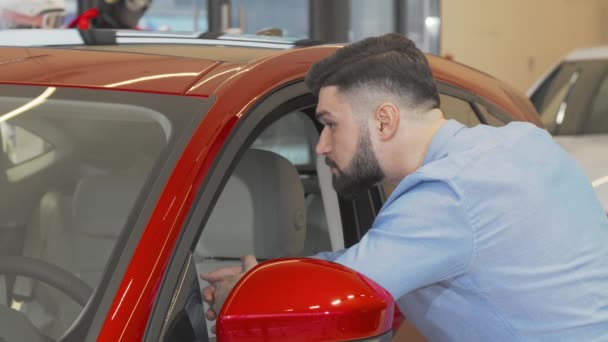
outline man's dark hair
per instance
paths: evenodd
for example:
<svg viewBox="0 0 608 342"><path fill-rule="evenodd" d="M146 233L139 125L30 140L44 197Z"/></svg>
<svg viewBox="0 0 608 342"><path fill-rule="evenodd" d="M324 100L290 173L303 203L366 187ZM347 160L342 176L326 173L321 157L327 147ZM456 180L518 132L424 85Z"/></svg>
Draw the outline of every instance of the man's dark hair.
<svg viewBox="0 0 608 342"><path fill-rule="evenodd" d="M411 40L400 34L392 33L377 37L371 37L348 45L338 50L332 55L314 64L309 71L306 78L306 84L314 95L318 96L321 88L327 86L337 86L342 93L360 87L367 88L372 87L395 93L412 107L424 106L430 109L439 107L440 101L436 86L426 57L415 45Z"/></svg>

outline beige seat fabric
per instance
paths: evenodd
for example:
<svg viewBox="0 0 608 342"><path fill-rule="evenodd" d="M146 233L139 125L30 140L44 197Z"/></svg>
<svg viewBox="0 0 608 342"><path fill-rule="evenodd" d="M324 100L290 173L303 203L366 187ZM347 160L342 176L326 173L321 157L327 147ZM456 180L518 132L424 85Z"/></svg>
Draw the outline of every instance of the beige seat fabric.
<svg viewBox="0 0 608 342"><path fill-rule="evenodd" d="M57 265L67 270L73 267L74 256L71 250L66 248L69 237L68 231L71 224L71 197L55 191L45 193L41 199L33 220L27 228L24 250L24 256L42 260L51 264ZM64 294L44 283L39 282L32 278L18 276L13 287L13 294L17 300L22 301L20 311L24 313L32 323L42 332L52 337L59 337L72 323L82 308Z"/></svg>
<svg viewBox="0 0 608 342"><path fill-rule="evenodd" d="M200 239L195 249L195 257L199 271L209 271L221 266L232 264L245 254L254 254L260 259L267 259L301 255L306 236L306 207L303 187L296 169L286 158L272 152L252 149L246 152L226 184L204 228Z"/></svg>
<svg viewBox="0 0 608 342"><path fill-rule="evenodd" d="M35 221L28 230L24 251L24 255L45 261L58 266L75 275L88 284L93 290L97 287L111 253L120 233L124 226L143 184L141 175L127 174L111 174L109 175L91 175L83 177L77 185L73 196L63 195L56 192L48 192L42 197ZM47 285L30 278L18 277L13 290L14 295L25 300L21 309L40 330L55 338L61 336L74 321L82 308L68 297Z"/></svg>
<svg viewBox="0 0 608 342"><path fill-rule="evenodd" d="M198 272L209 272L222 267L240 265L240 257L246 254L253 254L260 260L282 257L301 255L306 240L306 206L303 187L296 169L287 159L275 153L263 150L249 149L244 155L224 187L203 230L194 252L194 258ZM216 337L210 329L213 323L208 323L208 334L212 342ZM208 285L203 281L199 281L201 288ZM205 302L204 310L209 309Z"/></svg>

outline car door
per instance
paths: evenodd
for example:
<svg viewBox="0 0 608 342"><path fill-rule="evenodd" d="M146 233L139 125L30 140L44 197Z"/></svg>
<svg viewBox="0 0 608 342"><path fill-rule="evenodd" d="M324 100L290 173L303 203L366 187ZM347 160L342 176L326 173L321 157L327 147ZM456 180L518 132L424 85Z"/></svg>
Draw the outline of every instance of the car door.
<svg viewBox="0 0 608 342"><path fill-rule="evenodd" d="M371 200L347 201L338 197L331 185L331 174L323 159L316 156L314 152L321 128L314 118L316 100L308 91L302 81L280 89L258 103L239 123L219 154L206 181L198 192L197 198L174 252L154 307L145 336L146 341L189 339L215 340L209 329L212 324L203 318L205 309L200 300L200 289L208 284L198 279L198 273L240 263L240 256L248 253L257 255L260 261L280 257L306 257L323 251L340 249L357 242L361 232L369 227L375 214Z"/></svg>
<svg viewBox="0 0 608 342"><path fill-rule="evenodd" d="M240 256L247 253L256 254L261 260L286 256L304 257L329 249L334 250L354 245L368 231L388 194L384 188L376 187L352 200L337 197L331 186L331 176L323 172L323 163L313 153L321 127L314 119L315 100L301 82L282 89L260 102L253 111L245 115L232 136L223 148L206 182L199 191L198 197L174 253L149 322L146 337L147 341L186 339L214 340L209 328L213 324L203 319L206 308L201 302L200 289L207 284L198 279L198 273L240 263ZM239 171L245 159L247 164L243 169L252 171L263 162L251 161L248 155L252 150L262 150L287 160L296 171L301 184L285 192L302 194L303 200L300 206L305 214L305 232L282 232L274 229L259 231L255 228L235 229L244 222L256 221L256 202L271 202L278 207L277 212L289 211L289 207L283 207L280 199L269 199L262 189L259 198L254 191L245 190L257 186L247 184L247 171ZM508 116L483 99L447 84L440 84L443 107L449 118L454 118L470 126L482 123L501 125L509 121ZM281 236L275 243L286 248L280 249L260 241L260 237ZM289 219L280 227L289 225Z"/></svg>

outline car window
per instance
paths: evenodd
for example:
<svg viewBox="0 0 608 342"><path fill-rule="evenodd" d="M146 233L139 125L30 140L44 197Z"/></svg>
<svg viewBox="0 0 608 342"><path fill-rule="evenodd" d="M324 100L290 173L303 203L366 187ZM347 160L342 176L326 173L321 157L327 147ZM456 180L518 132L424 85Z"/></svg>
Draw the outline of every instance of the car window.
<svg viewBox="0 0 608 342"><path fill-rule="evenodd" d="M311 116L297 110L283 116L260 132L241 158L224 186L195 246L193 253L198 272L210 271L219 267L239 264L241 255L253 254L261 260L283 257L303 257L343 247L342 228L335 225L336 220L340 222L337 196L331 185L331 173L323 161L314 155L313 150L319 138L319 133ZM201 282L201 287L207 285Z"/></svg>
<svg viewBox="0 0 608 342"><path fill-rule="evenodd" d="M221 31L237 34L254 34L269 28L268 24L272 22L272 27L280 29L283 36L306 38L309 34L309 28L308 17L309 7L307 2L298 0L285 0L273 2L272 11L268 11L265 3L257 1L237 0L218 2L206 0L154 0L140 21L138 26L144 29L155 31L197 31L202 32L214 30L209 27L208 17L209 3L214 4L219 7L225 21L229 26Z"/></svg>
<svg viewBox="0 0 608 342"><path fill-rule="evenodd" d="M445 115L449 119L453 119L467 126L471 127L480 124L479 119L471 106L469 102L453 96L445 94L440 94L441 108Z"/></svg>
<svg viewBox="0 0 608 342"><path fill-rule="evenodd" d="M171 149L183 140L182 133L192 128L191 121L204 113L208 99L190 99L173 96L104 90L1 85L0 93L0 133L2 144L0 164L0 234L2 245L11 247L0 252L5 257L13 257L23 270L39 270L14 276L0 276L0 306L7 306L29 321L27 328L56 341L69 329L83 310L93 291L104 292L100 285L104 272L111 272L110 256L122 233L140 213L138 198L147 198L152 188L145 181L155 175L167 161ZM62 292L50 284L49 276L65 280ZM25 328L16 326L16 332Z"/></svg>
<svg viewBox="0 0 608 342"><path fill-rule="evenodd" d="M591 104L588 118L584 127L584 132L589 134L608 133L608 77L604 76L598 86L594 96L594 99Z"/></svg>
<svg viewBox="0 0 608 342"><path fill-rule="evenodd" d="M304 113L294 113L284 117L274 123L262 132L262 134L256 139L251 147L253 148L266 150L274 152L286 158L293 164L300 169L314 169L314 163L316 159L314 148L318 135L315 125Z"/></svg>
<svg viewBox="0 0 608 342"><path fill-rule="evenodd" d="M158 1L152 1L149 8L139 22L138 26L148 30L159 31L199 31L203 32L208 30L208 25L206 12L207 6L207 0L162 0Z"/></svg>
<svg viewBox="0 0 608 342"><path fill-rule="evenodd" d="M555 86L566 82L564 78L560 76L561 80L556 80L557 76L562 74L562 69L564 68L564 64L560 64L552 71L546 77L530 97L531 102L535 107L540 114L544 106L545 100Z"/></svg>
<svg viewBox="0 0 608 342"><path fill-rule="evenodd" d="M549 132L556 133L558 128L563 122L567 107L566 97L571 87L571 82L565 82L547 99L539 113L542 121L544 125ZM575 72L572 76L572 82L576 81L577 75Z"/></svg>
<svg viewBox="0 0 608 342"><path fill-rule="evenodd" d="M531 96L531 100L538 112L545 127L550 133L555 135L563 132L563 126L574 126L570 123L576 121L578 116L578 112L568 101L569 94L571 94L580 78L582 70L581 65L576 62L567 62L560 65L549 75Z"/></svg>
<svg viewBox="0 0 608 342"><path fill-rule="evenodd" d="M488 125L496 127L500 127L511 121L506 115L502 114L498 114L489 110L485 105L476 102L476 106Z"/></svg>
<svg viewBox="0 0 608 342"><path fill-rule="evenodd" d="M52 149L52 145L47 141L27 130L15 125L5 122L0 122L0 128L2 140L2 151L13 165L18 165L24 162L42 155L48 152Z"/></svg>
<svg viewBox="0 0 608 342"><path fill-rule="evenodd" d="M602 129L601 116L600 112L605 105L603 97L607 89L604 78L608 69L608 63L603 60L585 60L581 61L571 61L562 63L539 87L531 96L533 103L537 109L546 128L554 135L572 135L590 133L600 133ZM597 115L590 118L592 112Z"/></svg>

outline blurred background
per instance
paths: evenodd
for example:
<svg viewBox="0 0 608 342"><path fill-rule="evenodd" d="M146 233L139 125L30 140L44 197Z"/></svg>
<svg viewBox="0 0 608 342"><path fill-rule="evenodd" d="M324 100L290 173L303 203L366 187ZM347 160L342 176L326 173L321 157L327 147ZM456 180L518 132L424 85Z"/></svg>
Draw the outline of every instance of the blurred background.
<svg viewBox="0 0 608 342"><path fill-rule="evenodd" d="M0 184L19 196L0 196L0 208L5 214L0 223L0 255L20 255L27 241L45 248L43 260L56 258L58 265L86 278L103 295L107 284L101 281L107 263L117 261L109 256L120 236L132 236L120 231L142 209L134 204L137 198L145 198L144 180L165 161L158 155L174 148L170 136L180 137L182 125L196 121L185 113L202 115L197 98L189 108L154 102L151 114L133 110L141 103L130 99L145 92L177 94L178 90L188 97L215 97L218 86L236 81L224 88L241 90L238 75L251 69L242 64L292 46L322 43L346 43L391 32L406 34L422 51L450 59L486 73L506 82L490 81L475 71L442 61L444 67L458 69L452 81L440 83L441 103L446 115L470 126L484 123L499 127L515 119L543 125L584 170L608 215L608 161L605 157L608 135L608 0L152 0L0 0L0 29L44 28L45 32L28 30L1 31L5 53L2 83L18 82L19 86L4 95L4 115L0 115L0 167ZM306 203L312 228L306 234L306 255L357 242L373 221L381 200L371 200L361 208L354 206L343 227L357 227L356 233L343 228L338 198L324 204L322 186L330 187L331 171L322 183L313 152L319 135L313 122L312 99L305 109L283 114L292 120L269 129L253 145L256 149L278 152L299 168L303 188L307 191ZM31 322L56 339L68 332L81 311L42 292L38 299L30 283L3 282L0 274L0 309L8 303L27 314ZM45 54L28 55L9 47L11 46L50 46L74 50L43 63ZM110 51L187 57L157 64L139 64L133 56L111 57ZM239 255L201 254L197 254L197 267L225 261L239 261ZM108 97L93 98L92 91L136 84ZM52 255L46 251L47 226L59 233ZM94 266L71 257L82 252L96 253ZM258 241L248 224L241 240L253 247ZM86 31L93 28L136 29L128 32ZM232 246L238 232L217 236ZM235 217L231 202L225 201L226 217ZM506 98L516 112L496 106ZM475 80L476 87L462 87L462 79ZM271 92L263 88L249 104ZM388 198L391 187L385 187L377 196ZM282 86L296 80L292 77L272 84ZM100 228L90 229L88 220L96 219ZM237 94L236 90L219 92L221 97ZM108 52L81 53L83 48ZM59 88L59 99L47 100ZM301 96L284 103L291 107ZM147 182L160 190L162 178L157 183ZM136 303L151 305L140 296ZM254 44L234 35L246 35ZM77 229L73 219L83 217ZM47 81L60 80L56 88ZM38 85L48 88L38 95ZM130 241L115 246L135 246ZM236 203L249 211L249 204ZM80 65L76 56L86 56ZM138 44L138 37L149 41ZM137 249L147 251L144 243ZM82 183L90 189L81 191Z"/></svg>
<svg viewBox="0 0 608 342"><path fill-rule="evenodd" d="M525 91L548 69L570 51L576 48L599 45L608 42L606 24L608 17L608 0L515 0L509 1L487 0L253 0L152 0L138 27L148 30L177 31L208 31L212 29L227 32L252 34L267 28L279 28L284 36L316 39L333 42L353 41L368 36L391 32L406 33L424 51L449 57L493 75ZM66 0L66 23L73 19L81 8L94 6L95 0Z"/></svg>

